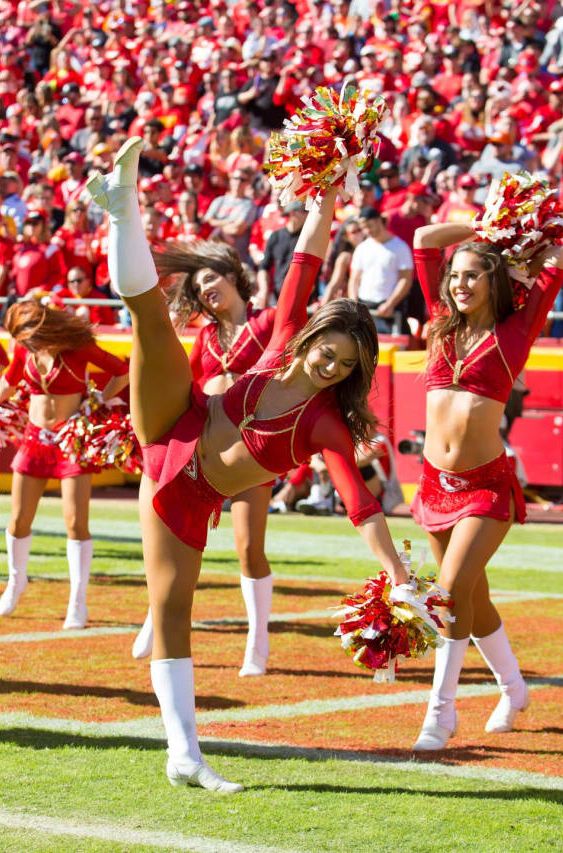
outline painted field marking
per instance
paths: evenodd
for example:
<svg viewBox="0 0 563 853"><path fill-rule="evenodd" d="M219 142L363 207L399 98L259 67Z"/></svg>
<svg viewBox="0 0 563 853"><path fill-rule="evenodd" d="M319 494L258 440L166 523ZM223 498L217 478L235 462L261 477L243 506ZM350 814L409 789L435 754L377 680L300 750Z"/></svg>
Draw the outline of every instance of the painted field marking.
<svg viewBox="0 0 563 853"><path fill-rule="evenodd" d="M178 833L133 829L121 824L101 822L86 822L77 816L77 822L18 810L13 812L6 809L0 809L0 825L12 829L18 829L56 836L68 836L82 839L87 838L127 845L134 849L140 846L170 850L189 851L189 853L292 853L277 846L274 848L261 845L249 845L230 840L222 840L218 838L195 836L184 836Z"/></svg>
<svg viewBox="0 0 563 853"><path fill-rule="evenodd" d="M409 705L427 704L429 689L399 692L392 694L365 694L320 700L306 700L291 704L275 704L242 708L197 712L198 725L217 723L244 722L314 716L351 711ZM93 723L61 718L41 717L19 712L0 713L0 727L21 726L37 730L64 732L96 737L129 737L161 740L165 737L159 713L155 707L155 715L127 721ZM457 696L461 698L471 698L498 694L498 687L494 684L478 685L459 685ZM563 686L563 676L526 678L529 688L534 691L556 686ZM205 742L205 737L200 739Z"/></svg>
<svg viewBox="0 0 563 853"><path fill-rule="evenodd" d="M60 641L80 639L86 640L94 636L126 635L138 632L141 625L137 624L118 626L95 627L76 630L66 630L26 632L0 635L0 643L29 643L55 640ZM269 621L273 623L294 623L302 621L324 621L331 622L336 626L336 619L333 611L326 609L315 609L299 612L271 613ZM563 599L563 594L553 593L506 591L492 592L492 596L497 603L521 602L548 599ZM215 619L192 621L193 630L212 630L217 627L226 626L247 626L247 617L225 617ZM40 575L35 577L40 580Z"/></svg>

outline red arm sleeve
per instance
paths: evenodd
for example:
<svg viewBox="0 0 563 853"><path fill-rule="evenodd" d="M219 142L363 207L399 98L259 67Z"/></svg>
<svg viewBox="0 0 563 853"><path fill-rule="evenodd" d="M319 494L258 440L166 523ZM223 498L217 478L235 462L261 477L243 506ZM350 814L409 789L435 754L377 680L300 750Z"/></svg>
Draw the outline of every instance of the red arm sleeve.
<svg viewBox="0 0 563 853"><path fill-rule="evenodd" d="M82 349L82 353L87 362L93 364L112 376L124 376L128 371L128 364L120 358L113 355L100 347L96 343L92 343Z"/></svg>
<svg viewBox="0 0 563 853"><path fill-rule="evenodd" d="M0 346L0 370L6 367L9 363L9 359L5 350L3 346L1 344Z"/></svg>
<svg viewBox="0 0 563 853"><path fill-rule="evenodd" d="M414 249L413 254L417 275L424 297L429 314L431 318L437 313L440 300L439 294L443 261L443 256L441 250L437 248L425 248L421 249Z"/></svg>
<svg viewBox="0 0 563 853"><path fill-rule="evenodd" d="M525 307L516 313L516 317L525 327L527 339L531 345L540 333L546 321L548 313L560 289L563 285L563 269L550 267L543 269L537 278L529 294Z"/></svg>
<svg viewBox="0 0 563 853"><path fill-rule="evenodd" d="M343 502L352 523L357 526L373 515L382 512L380 503L367 488L359 472L355 459L354 447L350 433L345 424L331 412L320 416L314 425L311 438L323 456L332 482Z"/></svg>
<svg viewBox="0 0 563 853"><path fill-rule="evenodd" d="M16 387L23 378L25 365L28 351L20 344L16 343L13 355L12 360L4 376L8 384L12 387Z"/></svg>
<svg viewBox="0 0 563 853"><path fill-rule="evenodd" d="M317 275L322 263L321 258L305 253L294 253L290 266L284 280L276 309L273 331L268 350L283 351L288 342L305 324L307 320L307 305Z"/></svg>

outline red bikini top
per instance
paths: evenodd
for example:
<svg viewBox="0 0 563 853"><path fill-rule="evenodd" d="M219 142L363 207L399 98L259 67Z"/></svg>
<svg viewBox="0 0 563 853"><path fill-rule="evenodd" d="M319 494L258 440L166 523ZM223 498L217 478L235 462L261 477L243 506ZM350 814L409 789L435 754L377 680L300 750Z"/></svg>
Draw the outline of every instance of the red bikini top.
<svg viewBox="0 0 563 853"><path fill-rule="evenodd" d="M48 374L44 376L39 373L33 354L21 344L16 343L12 360L4 376L10 386L15 387L23 379L26 383L32 395L60 395L86 392L87 364L92 364L113 376L122 376L128 372L128 366L124 361L102 349L95 342L73 350L66 350L56 356L52 367Z"/></svg>
<svg viewBox="0 0 563 853"><path fill-rule="evenodd" d="M264 390L283 363L283 351L291 338L305 324L307 300L321 264L320 258L305 254L296 254L288 271L279 298L271 341L257 365L245 373L222 397L224 411L240 432L245 445L256 462L267 470L280 474L296 467L316 453L322 452L330 476L347 509L350 518L356 526L374 514L381 512L381 506L367 488L357 468L352 438L339 410L333 388L323 389L312 397L273 418L257 419L255 413Z"/></svg>
<svg viewBox="0 0 563 853"><path fill-rule="evenodd" d="M242 375L260 359L269 341L274 327L275 308L260 310L252 309L249 305L247 321L241 331L227 351L223 350L218 338L218 324L213 322L203 328L199 333L190 354L190 361L194 382L203 385L211 378L226 373Z"/></svg>
<svg viewBox="0 0 563 853"><path fill-rule="evenodd" d="M529 293L526 305L495 325L492 331L468 354L462 359L458 359L453 333L438 344L430 355L426 373L426 390L457 387L474 394L506 403L516 378L525 365L531 346L543 327L552 304L563 283L563 270L558 268L546 268L540 273ZM414 249L414 258L418 276L431 319L444 310L439 295L443 258L440 248Z"/></svg>

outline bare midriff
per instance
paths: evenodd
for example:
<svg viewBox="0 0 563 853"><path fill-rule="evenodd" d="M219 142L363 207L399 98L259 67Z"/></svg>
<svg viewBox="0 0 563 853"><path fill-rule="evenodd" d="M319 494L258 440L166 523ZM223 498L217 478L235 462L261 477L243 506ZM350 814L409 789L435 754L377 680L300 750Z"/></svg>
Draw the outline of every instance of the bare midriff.
<svg viewBox="0 0 563 853"><path fill-rule="evenodd" d="M31 423L43 429L53 429L71 416L76 413L79 408L82 398L81 393L72 393L70 394L51 395L51 394L32 395L30 399L29 410L29 418Z"/></svg>
<svg viewBox="0 0 563 853"><path fill-rule="evenodd" d="M208 415L205 426L197 447L203 473L207 480L216 490L225 495L233 495L252 487L271 481L275 475L256 462L243 441L239 430L227 416L223 408L221 396L213 396L208 399Z"/></svg>
<svg viewBox="0 0 563 853"><path fill-rule="evenodd" d="M205 394L209 396L223 394L232 386L238 377L238 374L228 373L224 373L208 379L203 388Z"/></svg>
<svg viewBox="0 0 563 853"><path fill-rule="evenodd" d="M461 471L480 466L499 456L503 451L503 444L499 433L499 429L504 409L504 403L457 388L435 389L427 392L426 429L424 455L435 467L453 471Z"/></svg>

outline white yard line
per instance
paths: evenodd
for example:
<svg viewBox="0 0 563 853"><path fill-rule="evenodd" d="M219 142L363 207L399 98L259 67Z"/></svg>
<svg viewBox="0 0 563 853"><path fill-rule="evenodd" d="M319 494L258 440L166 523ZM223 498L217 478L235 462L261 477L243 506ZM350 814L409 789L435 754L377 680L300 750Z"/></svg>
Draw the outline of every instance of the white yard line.
<svg viewBox="0 0 563 853"><path fill-rule="evenodd" d="M167 850L189 851L189 853L283 853L282 848L248 844L211 837L187 836L172 832L134 829L120 823L94 822L76 818L72 821L45 815L0 809L0 826L55 836L82 839L88 838L115 844L130 845L132 850L142 846Z"/></svg>
<svg viewBox="0 0 563 853"><path fill-rule="evenodd" d="M351 711L356 712L366 709L381 708L424 704L428 701L429 691L425 689L394 693L366 694L320 700L307 700L291 704L274 704L222 710L197 712L198 725L217 723L242 722L315 716ZM122 722L111 722L93 723L61 718L41 717L19 712L0 713L0 728L24 727L36 730L63 732L90 737L129 737L162 740L165 734L155 708L155 715ZM498 688L493 683L480 685L459 685L458 698L468 698L493 695L498 695ZM526 679L531 692L563 684L563 676L558 676Z"/></svg>

